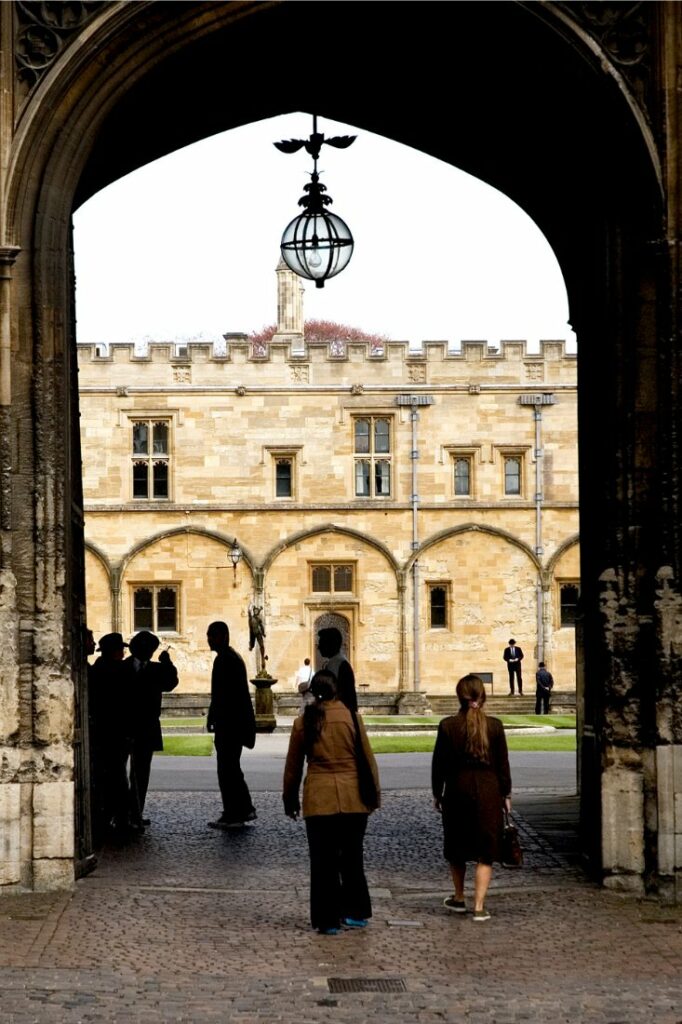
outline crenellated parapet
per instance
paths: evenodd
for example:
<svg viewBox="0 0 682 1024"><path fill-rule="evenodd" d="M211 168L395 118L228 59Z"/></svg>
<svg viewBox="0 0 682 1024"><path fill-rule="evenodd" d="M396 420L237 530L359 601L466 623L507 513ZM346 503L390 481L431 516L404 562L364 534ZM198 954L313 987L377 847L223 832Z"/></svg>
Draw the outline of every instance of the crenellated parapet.
<svg viewBox="0 0 682 1024"><path fill-rule="evenodd" d="M300 347L288 340L257 344L246 334L225 334L223 344L200 342L185 344L150 341L143 351L133 343L77 346L81 388L212 387L277 388L294 386L331 387L361 385L365 388L436 386L576 386L577 355L567 351L564 340L541 340L539 351L530 351L525 340L503 340L498 347L479 340L464 340L456 350L449 347L446 341L426 340L420 349L411 348L408 341L388 341L379 346L375 343L339 339L332 341L304 341Z"/></svg>

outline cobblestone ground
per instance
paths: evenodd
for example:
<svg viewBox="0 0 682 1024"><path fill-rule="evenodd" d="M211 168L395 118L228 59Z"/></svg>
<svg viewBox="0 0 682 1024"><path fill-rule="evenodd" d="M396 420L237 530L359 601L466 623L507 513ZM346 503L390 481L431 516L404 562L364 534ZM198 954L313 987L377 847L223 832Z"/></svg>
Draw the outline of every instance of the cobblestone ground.
<svg viewBox="0 0 682 1024"><path fill-rule="evenodd" d="M682 910L608 894L587 881L575 864L532 827L522 811L517 817L527 858L522 869L497 870L488 903L494 917L483 925L443 910L441 899L451 891L441 851L440 823L425 792L386 792L383 807L371 820L367 841L367 867L374 898L374 917L369 929L322 938L309 929L307 917L307 855L304 826L284 818L278 794L258 793L258 823L240 831L219 834L205 827L217 810L215 793L153 793L148 804L153 827L131 847L104 850L97 871L78 882L73 894L4 896L0 901L0 1018L4 1024L100 1022L212 1022L305 1024L375 1022L466 1022L470 1024L513 1024L528 1022L619 1024L682 1024Z"/></svg>

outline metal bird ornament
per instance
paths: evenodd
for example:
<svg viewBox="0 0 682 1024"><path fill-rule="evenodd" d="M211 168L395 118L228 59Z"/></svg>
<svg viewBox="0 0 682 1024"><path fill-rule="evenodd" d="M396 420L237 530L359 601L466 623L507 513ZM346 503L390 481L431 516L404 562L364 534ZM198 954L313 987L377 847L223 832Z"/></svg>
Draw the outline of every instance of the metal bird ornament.
<svg viewBox="0 0 682 1024"><path fill-rule="evenodd" d="M308 140L294 139L284 140L274 143L275 147L279 150L285 153L293 153L303 148L317 161L319 157L322 145L326 144L339 149L344 149L349 147L355 140L357 136L337 136L326 139L323 133L319 133L314 130Z"/></svg>

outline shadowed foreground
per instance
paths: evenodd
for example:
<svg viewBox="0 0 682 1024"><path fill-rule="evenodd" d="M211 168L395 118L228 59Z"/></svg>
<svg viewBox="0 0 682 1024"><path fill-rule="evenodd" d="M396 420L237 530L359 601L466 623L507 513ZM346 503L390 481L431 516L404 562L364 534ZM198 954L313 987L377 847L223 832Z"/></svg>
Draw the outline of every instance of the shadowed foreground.
<svg viewBox="0 0 682 1024"><path fill-rule="evenodd" d="M523 869L497 869L488 902L494 918L483 925L445 911L440 904L449 891L448 874L440 850L440 823L424 790L386 792L383 809L371 818L367 842L367 867L374 900L374 918L368 930L321 938L309 929L307 917L307 854L304 826L284 818L278 793L259 793L257 825L225 834L205 828L215 809L215 792L151 793L148 807L153 827L130 848L104 850L97 871L78 882L74 894L7 896L0 900L0 999L7 1024L96 1022L277 1021L293 1024L322 1021L429 1022L647 1022L674 1024L682 1021L682 911L611 895L586 880L577 862L575 835L576 797L527 793L516 800L516 815L527 857Z"/></svg>

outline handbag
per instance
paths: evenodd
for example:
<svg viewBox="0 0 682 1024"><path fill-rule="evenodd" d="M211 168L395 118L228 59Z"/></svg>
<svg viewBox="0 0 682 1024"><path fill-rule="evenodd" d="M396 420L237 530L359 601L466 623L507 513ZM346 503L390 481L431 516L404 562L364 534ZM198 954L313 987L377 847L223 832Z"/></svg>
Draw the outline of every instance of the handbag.
<svg viewBox="0 0 682 1024"><path fill-rule="evenodd" d="M371 810L376 810L379 806L379 799L375 780L363 745L356 711L350 710L355 730L355 747L359 794L362 802Z"/></svg>
<svg viewBox="0 0 682 1024"><path fill-rule="evenodd" d="M503 811L504 819L502 838L501 861L502 865L508 867L518 867L522 865L523 861L523 852L521 847L517 828L510 821L506 806Z"/></svg>

